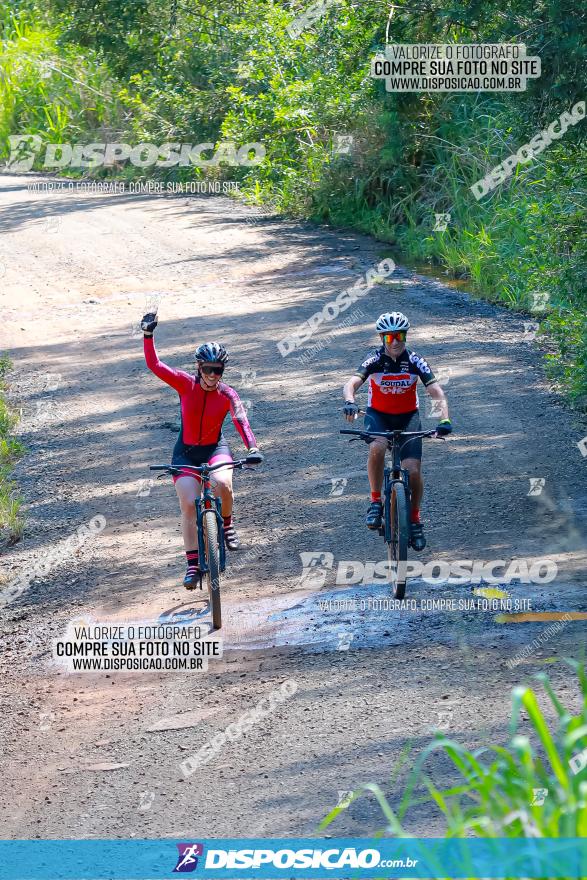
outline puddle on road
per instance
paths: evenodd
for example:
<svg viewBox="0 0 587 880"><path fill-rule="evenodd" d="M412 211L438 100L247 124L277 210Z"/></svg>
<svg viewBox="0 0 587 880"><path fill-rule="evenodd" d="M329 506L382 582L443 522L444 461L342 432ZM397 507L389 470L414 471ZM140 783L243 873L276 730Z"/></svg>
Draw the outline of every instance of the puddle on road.
<svg viewBox="0 0 587 880"><path fill-rule="evenodd" d="M392 643L409 625L408 615L389 611L390 592L388 586L384 584L369 588L369 597L374 605L381 604L382 608L361 609L361 601L367 602L365 588L316 592L300 592L289 596L284 603L284 597L264 599L245 607L228 605L226 611L226 624L222 631L225 650L237 650L245 648L259 650L274 647L294 647L318 651L348 650L354 642L363 647L375 646L385 639Z"/></svg>
<svg viewBox="0 0 587 880"><path fill-rule="evenodd" d="M443 270L441 266L434 266L416 262L404 261L403 265L417 275L423 276L431 280L460 291L473 295L474 283L471 277L459 278L453 277L448 270Z"/></svg>
<svg viewBox="0 0 587 880"><path fill-rule="evenodd" d="M528 623L558 619L566 613L552 610L519 614L505 614L505 602L514 602L516 598L530 600L532 608L552 608L553 601L561 602L560 589L531 594L527 586L509 584L507 592L500 587L483 587L472 590L433 589L423 581L414 578L409 584L404 608L397 608L386 582L320 591L305 590L243 603L230 593L223 597L223 627L218 635L222 638L225 651L258 650L289 647L316 653L421 644L427 645L431 640L456 644L467 642L480 646L494 643L497 637L519 645L536 635L536 626L507 628L498 625L507 619L516 618ZM574 619L585 619L587 615L580 612L569 612ZM446 609L433 608L434 601L447 603ZM199 611L198 622L206 627L206 620ZM563 603L571 605L571 598Z"/></svg>
<svg viewBox="0 0 587 880"><path fill-rule="evenodd" d="M308 589L242 603L231 593L223 596L223 626L218 636L223 639L224 650L262 650L270 648L293 647L320 651L347 650L355 640L362 647L374 647L381 644L383 638L389 644L398 643L398 634L414 624L409 618L420 616L415 612L389 611L391 597L389 585L381 584L318 592ZM159 616L159 622L197 623L204 629L210 626L209 609L205 607L194 608L190 602L191 607L179 606Z"/></svg>
<svg viewBox="0 0 587 880"><path fill-rule="evenodd" d="M154 624L170 623L200 625L202 633L222 640L224 651L260 651L289 648L312 653L384 648L406 645L427 647L432 644L473 645L477 648L500 646L514 648L532 639L554 620L567 620L570 629L573 622L587 619L587 612L558 610L585 606L577 588L549 583L547 589L518 584L479 585L474 587L433 586L416 577L409 581L403 608L393 600L389 584L382 582L323 590L315 581L296 591L245 601L229 587L222 593L223 625L221 631L212 631L207 600L201 593L186 596L174 606L164 606L165 596L161 594L117 615L121 620ZM104 608L96 608L94 623L111 618ZM526 625L501 626L510 622ZM525 599L526 605L514 604Z"/></svg>

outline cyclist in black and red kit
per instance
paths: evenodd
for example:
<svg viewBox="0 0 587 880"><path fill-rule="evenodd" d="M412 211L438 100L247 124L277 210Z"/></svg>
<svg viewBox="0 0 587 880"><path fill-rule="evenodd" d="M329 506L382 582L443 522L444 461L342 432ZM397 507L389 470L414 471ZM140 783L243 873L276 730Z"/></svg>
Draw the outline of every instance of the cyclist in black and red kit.
<svg viewBox="0 0 587 880"><path fill-rule="evenodd" d="M355 401L355 393L365 381L369 380L368 405L364 421L366 431L421 431L417 384L421 380L431 398L438 401L440 420L435 432L441 437L452 432L446 397L426 360L406 347L406 337L410 324L405 315L399 312L381 314L376 324L383 346L361 363L355 375L346 382L343 391L345 403L344 414L347 420L352 422L357 417L358 407ZM426 544L420 517L420 506L423 493L423 483L421 473L422 443L421 437L406 441L402 449L402 467L410 472L411 507L410 542L416 551L423 550ZM371 438L368 461L368 474L371 492L371 502L367 513L366 524L371 530L381 527L383 510L381 496L387 441L383 438Z"/></svg>
<svg viewBox="0 0 587 880"><path fill-rule="evenodd" d="M172 464L197 466L207 463L232 462L232 456L221 427L228 412L248 451L247 457L250 464L260 463L263 459L248 421L245 409L236 391L221 380L228 357L225 347L217 342L203 343L195 352L197 371L196 375L172 368L159 360L154 346L153 333L158 322L155 314L146 314L140 323L144 334L144 352L147 365L152 372L177 391L180 399L181 415L181 428L173 451ZM183 537L187 559L187 570L183 585L190 590L199 580L195 499L200 495L200 477L187 470L181 475L173 478L181 509ZM216 492L221 499L226 547L230 550L237 550L240 545L232 519L233 497L231 468L220 468L212 474Z"/></svg>

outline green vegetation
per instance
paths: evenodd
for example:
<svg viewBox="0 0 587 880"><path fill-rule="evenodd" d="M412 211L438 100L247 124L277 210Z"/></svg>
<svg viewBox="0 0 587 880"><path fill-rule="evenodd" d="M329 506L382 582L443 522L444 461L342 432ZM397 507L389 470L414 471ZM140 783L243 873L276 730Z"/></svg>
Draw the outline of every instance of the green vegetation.
<svg viewBox="0 0 587 880"><path fill-rule="evenodd" d="M47 140L211 143L262 143L268 152L261 166L245 168L218 167L207 172L236 178L247 201L270 204L284 213L365 231L392 245L396 259L439 267L467 281L471 291L526 313L540 322L551 377L578 407L587 410L587 238L584 216L587 121L580 122L478 202L468 188L585 96L585 7L568 0L515 0L505 8L496 0L455 4L450 0L395 7L388 36L392 42L524 42L529 54L541 57L542 73L523 93L385 93L383 82L369 77L370 59L384 47L387 12L380 4L332 0L318 19L292 39L286 28L313 3L241 0L237 3L146 0L9 0L1 21L0 155L8 155L7 136L12 133L43 134ZM204 173L194 168L126 169L124 174L182 179ZM350 155L333 152L337 133L354 136ZM434 231L434 213L451 213L447 231Z"/></svg>
<svg viewBox="0 0 587 880"><path fill-rule="evenodd" d="M523 837L571 838L587 836L587 763L582 767L576 756L587 748L587 678L584 667L576 661L567 661L576 669L582 696L582 707L579 715L574 715L561 704L544 673L536 676L542 683L555 711L556 723L550 728L533 690L527 687L514 688L510 743L506 746L492 746L472 752L440 733L418 758L409 777L399 807L393 809L379 786L367 783L353 793L352 800L368 795L375 796L387 824L375 836L409 837L402 824L410 807L424 803L435 804L444 819L446 837L467 837L471 835L488 838ZM425 763L431 753L439 750L449 758L458 776L455 785L443 792L425 773ZM350 798L347 805L334 808L320 825L320 832L328 828L351 802ZM517 732L521 714L526 716L532 730L532 738ZM420 798L413 795L418 787L429 792Z"/></svg>
<svg viewBox="0 0 587 880"><path fill-rule="evenodd" d="M10 362L6 356L0 356L0 535L11 544L21 539L24 523L20 513L21 503L16 494L14 485L9 476L15 461L24 451L22 444L11 435L11 431L17 420L17 416L11 411L4 398L3 392L5 388L5 377L10 368Z"/></svg>
<svg viewBox="0 0 587 880"><path fill-rule="evenodd" d="M9 25L5 22L0 57L0 141L6 149L8 135L23 133L40 136L44 142L54 143L76 141L86 142L89 136L115 114L116 104L111 92L105 66L98 64L93 53L60 44L58 31L54 28L37 28L27 16L11 19Z"/></svg>

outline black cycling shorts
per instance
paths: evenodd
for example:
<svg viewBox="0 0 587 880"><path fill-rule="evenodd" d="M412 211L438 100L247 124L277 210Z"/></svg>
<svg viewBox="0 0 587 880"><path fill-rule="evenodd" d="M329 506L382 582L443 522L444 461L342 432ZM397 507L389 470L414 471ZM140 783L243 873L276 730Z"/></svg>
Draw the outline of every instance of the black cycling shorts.
<svg viewBox="0 0 587 880"><path fill-rule="evenodd" d="M206 445L189 445L178 439L173 449L172 464L178 467L184 465L200 466L205 463L215 463L224 459L227 461L233 461L230 449L222 433L217 443ZM192 476L199 480L199 475L186 470L183 475ZM174 475L174 482L178 479L178 475Z"/></svg>
<svg viewBox="0 0 587 880"><path fill-rule="evenodd" d="M394 430L413 431L422 431L419 410L403 414L388 414L368 407L364 419L365 431L390 431ZM401 450L401 460L412 458L422 460L422 438L414 438L404 441ZM365 442L373 442L373 438Z"/></svg>

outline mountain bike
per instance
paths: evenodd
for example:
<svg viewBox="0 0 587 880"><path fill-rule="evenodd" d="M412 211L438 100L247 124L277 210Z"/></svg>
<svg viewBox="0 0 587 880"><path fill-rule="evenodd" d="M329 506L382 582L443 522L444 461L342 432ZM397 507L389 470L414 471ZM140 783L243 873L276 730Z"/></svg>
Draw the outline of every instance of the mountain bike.
<svg viewBox="0 0 587 880"><path fill-rule="evenodd" d="M401 451L406 442L416 437L437 437L436 429L414 432L405 432L398 430L385 432L345 429L341 429L339 433L355 435L350 442L357 439L369 440L369 438L382 437L388 439L388 448L392 453L391 467L385 467L383 491L383 522L379 532L386 544L394 597L401 600L405 597L406 583L406 565L408 549L410 542L410 505L411 497L409 479L409 472L401 467ZM402 444L402 438L406 438Z"/></svg>
<svg viewBox="0 0 587 880"><path fill-rule="evenodd" d="M202 484L201 496L195 499L199 558L200 580L199 585L202 589L202 577L206 578L213 625L214 629L220 629L222 624L221 599L220 591L221 575L226 569L226 552L224 538L224 526L221 511L221 499L215 496L211 484L211 476L215 470L226 467L243 470L253 470L246 458L231 462L221 462L212 465L190 466L156 465L150 466L150 471L164 471L170 474L179 476L187 470L199 474Z"/></svg>

